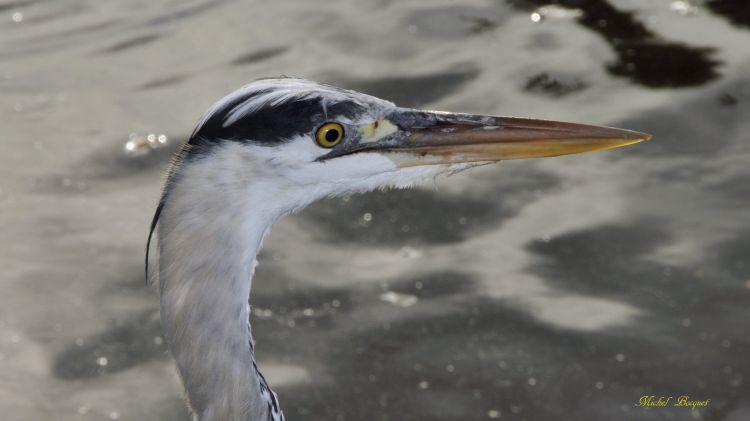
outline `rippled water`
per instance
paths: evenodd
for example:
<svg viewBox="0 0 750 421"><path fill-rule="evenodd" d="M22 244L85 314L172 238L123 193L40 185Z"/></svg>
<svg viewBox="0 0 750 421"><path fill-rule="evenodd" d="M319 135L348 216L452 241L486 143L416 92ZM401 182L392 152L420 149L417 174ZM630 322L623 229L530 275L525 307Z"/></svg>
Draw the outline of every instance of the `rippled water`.
<svg viewBox="0 0 750 421"><path fill-rule="evenodd" d="M0 4L1 209L0 404L3 420L188 420L180 386L159 331L156 295L143 281L143 246L167 161L211 102L254 78L287 73L365 91L411 106L612 124L655 134L652 142L603 153L487 166L439 181L437 189L368 194L325 201L279 223L265 244L251 300L259 360L291 420L603 420L749 420L750 223L750 9L746 1L562 0L385 1L353 2L183 1L3 0ZM688 396L695 400L712 399L707 409L635 407L643 395Z"/></svg>

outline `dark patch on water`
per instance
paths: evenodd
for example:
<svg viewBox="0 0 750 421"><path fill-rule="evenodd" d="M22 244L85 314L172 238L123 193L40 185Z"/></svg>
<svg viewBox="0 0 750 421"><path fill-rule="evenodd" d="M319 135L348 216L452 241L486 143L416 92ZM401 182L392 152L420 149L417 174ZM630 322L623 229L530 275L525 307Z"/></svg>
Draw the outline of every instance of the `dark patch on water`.
<svg viewBox="0 0 750 421"><path fill-rule="evenodd" d="M564 75L552 75L546 72L542 72L529 78L523 88L527 92L541 94L557 98L566 96L572 93L578 92L587 88L587 84L577 77Z"/></svg>
<svg viewBox="0 0 750 421"><path fill-rule="evenodd" d="M742 286L722 275L724 267L712 265L710 260L706 260L703 266L694 268L662 264L652 259L659 247L669 243L670 239L660 222L640 220L628 225L607 225L570 233L544 241L536 241L528 245L528 250L540 258L528 269L561 290L567 290L630 302L637 307L646 309L652 315L711 318L722 306L726 309L750 298L750 291L741 291ZM737 249L733 243L730 249Z"/></svg>
<svg viewBox="0 0 750 421"><path fill-rule="evenodd" d="M126 50L131 49L145 45L154 42L160 38L161 38L161 34L145 34L143 35L139 35L117 43L111 46L98 51L98 54L105 54L118 53Z"/></svg>
<svg viewBox="0 0 750 421"><path fill-rule="evenodd" d="M161 335L158 313L152 311L148 311L127 321L113 326L107 331L83 339L80 344L74 343L60 353L54 358L53 367L53 372L56 377L67 380L91 378L119 372L153 359L166 357L167 347Z"/></svg>
<svg viewBox="0 0 750 421"><path fill-rule="evenodd" d="M463 240L469 232L503 220L512 214L496 204L496 200L488 198L451 197L447 195L421 189L419 190L406 190L380 191L347 197L324 200L310 206L302 215L303 220L323 240L333 242L354 242L366 244L378 244L393 245L435 243L451 243Z"/></svg>
<svg viewBox="0 0 750 421"><path fill-rule="evenodd" d="M480 34L491 31L495 29L499 26L499 23L495 20L486 17L469 15L465 15L461 17L472 25L468 29L469 34Z"/></svg>
<svg viewBox="0 0 750 421"><path fill-rule="evenodd" d="M648 289L639 291L633 289L645 287L639 283L629 282L629 278L633 276L631 268L648 266L645 262L639 260L646 258L657 246L662 244L668 239L657 223L641 223L633 226L603 226L584 231L568 233L545 241L537 240L528 245L528 250L541 258L532 268L533 272L557 284L562 284L567 289L572 289L586 293L600 293L604 291L626 293L627 297L635 298L637 293L648 293ZM657 272L656 279L665 280ZM652 275L645 278L653 281Z"/></svg>
<svg viewBox="0 0 750 421"><path fill-rule="evenodd" d="M320 325L328 325L334 322L337 314L349 312L354 303L350 290L320 287L312 282L316 280L302 280L286 276L270 265L264 265L261 260L253 280L254 287L250 300L252 308L262 310L270 310L272 315L269 315L273 322L285 324L289 320L297 320L301 326L309 325L314 327ZM255 315L250 317L252 322L265 323L262 317ZM279 294L283 294L283 299L279 299ZM305 310L310 312L305 315Z"/></svg>
<svg viewBox="0 0 750 421"><path fill-rule="evenodd" d="M136 88L138 90L147 90L159 88L176 85L184 81L188 77L185 75L172 75L154 79L141 85Z"/></svg>
<svg viewBox="0 0 750 421"><path fill-rule="evenodd" d="M247 54L241 56L237 58L230 63L233 65L245 65L255 63L269 59L277 56L287 51L289 47L275 47L251 52Z"/></svg>
<svg viewBox="0 0 750 421"><path fill-rule="evenodd" d="M664 40L634 18L633 13L621 11L605 0L506 0L511 4L529 11L542 6L554 4L564 7L582 9L583 15L576 20L583 26L601 35L615 51L618 57L617 61L607 64L607 70L613 75L626 77L639 84L653 88L672 87L684 87L701 85L719 76L717 69L720 63L713 57L716 51L712 48L691 46L686 44Z"/></svg>
<svg viewBox="0 0 750 421"><path fill-rule="evenodd" d="M746 229L738 231L735 237L717 247L715 251L715 257L716 263L731 279L736 284L747 289L746 295L750 293L750 230ZM746 198L750 198L750 196L745 196Z"/></svg>
<svg viewBox="0 0 750 421"><path fill-rule="evenodd" d="M719 95L718 100L719 105L726 107L733 107L739 104L739 100L736 96L731 94L727 92L724 92Z"/></svg>
<svg viewBox="0 0 750 421"><path fill-rule="evenodd" d="M423 189L380 191L323 200L308 207L299 217L321 240L332 242L352 242L365 244L390 246L455 243L463 240L472 234L498 225L515 214L524 206L535 199L537 193L555 188L560 181L552 175L517 165L513 170L507 170L494 180L490 191L475 195L452 195L442 192Z"/></svg>
<svg viewBox="0 0 750 421"><path fill-rule="evenodd" d="M0 12L1 12L12 9L17 9L34 3L34 1L28 0L26 1L12 1L4 4L0 4Z"/></svg>
<svg viewBox="0 0 750 421"><path fill-rule="evenodd" d="M392 101L401 107L416 107L435 102L459 90L462 86L478 77L480 73L477 69L472 68L468 69L448 71L441 73L409 77L388 77L377 79L369 79L342 81L341 85L346 88L352 89Z"/></svg>
<svg viewBox="0 0 750 421"><path fill-rule="evenodd" d="M254 334L261 333L260 349L273 349L275 345L282 347L287 343L294 341L294 330L285 330L291 326L304 330L328 329L339 323L358 303L357 295L359 291L354 291L355 284L347 288L336 288L319 286L315 279L297 278L288 276L277 266L263 258L259 258L259 264L253 280L253 291L250 296L251 314L250 318Z"/></svg>
<svg viewBox="0 0 750 421"><path fill-rule="evenodd" d="M719 62L710 57L717 51L713 48L693 47L685 44L664 42L655 39L646 41L624 41L614 47L620 58L617 62L609 64L607 68L612 75L625 76L646 86L655 88L664 87L681 87L701 85L716 78L718 74L716 68Z"/></svg>
<svg viewBox="0 0 750 421"><path fill-rule="evenodd" d="M705 4L705 6L714 13L726 19L733 24L741 27L750 28L750 3L744 0L708 0Z"/></svg>

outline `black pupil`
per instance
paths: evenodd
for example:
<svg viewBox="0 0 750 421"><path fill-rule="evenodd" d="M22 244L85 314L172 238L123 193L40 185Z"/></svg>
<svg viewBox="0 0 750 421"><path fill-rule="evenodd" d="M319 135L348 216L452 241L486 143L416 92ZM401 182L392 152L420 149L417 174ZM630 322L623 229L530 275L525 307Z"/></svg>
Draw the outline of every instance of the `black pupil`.
<svg viewBox="0 0 750 421"><path fill-rule="evenodd" d="M325 136L326 141L330 142L334 142L338 140L340 135L339 134L339 130L335 128L333 128L326 131Z"/></svg>

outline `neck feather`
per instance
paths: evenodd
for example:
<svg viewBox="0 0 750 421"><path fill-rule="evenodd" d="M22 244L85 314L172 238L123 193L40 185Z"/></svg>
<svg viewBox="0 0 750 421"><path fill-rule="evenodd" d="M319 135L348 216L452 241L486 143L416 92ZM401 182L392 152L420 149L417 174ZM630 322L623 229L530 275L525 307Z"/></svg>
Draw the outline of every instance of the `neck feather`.
<svg viewBox="0 0 750 421"><path fill-rule="evenodd" d="M202 421L248 420L252 421L282 419L275 396L265 383L254 362L254 353L250 329L248 301L256 259L262 240L280 213L263 205L268 202L254 187L239 179L226 168L214 168L204 163L190 164L190 171L183 171L171 185L159 222L159 270L161 321L166 340L175 359L196 419Z"/></svg>

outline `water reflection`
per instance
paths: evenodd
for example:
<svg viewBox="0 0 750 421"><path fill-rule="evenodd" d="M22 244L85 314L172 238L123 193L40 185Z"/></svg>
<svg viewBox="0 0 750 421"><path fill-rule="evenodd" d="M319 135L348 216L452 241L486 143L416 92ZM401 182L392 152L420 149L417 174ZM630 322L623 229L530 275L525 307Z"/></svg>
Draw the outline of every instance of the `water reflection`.
<svg viewBox="0 0 750 421"><path fill-rule="evenodd" d="M611 74L628 78L637 83L650 87L682 87L700 85L714 79L718 76L717 68L720 64L713 56L716 51L712 48L691 46L683 43L665 40L647 28L633 17L633 13L621 11L605 0L560 0L556 1L538 0L508 0L511 4L529 11L548 4L554 4L571 8L578 8L585 11L577 20L580 24L602 36L614 50L618 57L616 61L607 65L607 69Z"/></svg>
<svg viewBox="0 0 750 421"><path fill-rule="evenodd" d="M709 90L705 96L698 97L683 103L658 109L637 117L638 123L642 129L659 137L659 142L652 142L647 150L632 148L623 151L623 155L646 155L677 158L687 156L700 157L714 157L731 148L741 148L747 144L743 134L746 129L746 121L743 114L750 100L750 80L741 79ZM716 165L709 162L690 162L691 171L695 172ZM627 125L628 121L621 122Z"/></svg>
<svg viewBox="0 0 750 421"><path fill-rule="evenodd" d="M747 5L743 2L707 0L689 17L669 11L670 2L624 6L604 0L496 1L466 6L380 1L359 5L219 1L98 3L82 0L62 3L25 0L2 3L0 108L5 108L0 221L3 225L0 324L0 405L17 420L189 420L180 387L160 334L154 291L144 289L142 261L147 227L166 164L209 104L230 90L262 75L296 74L369 92L406 106L437 107L597 121L654 133L654 142L608 153L486 167L439 182L440 187L329 199L281 222L266 241L250 299L259 360L291 420L490 420L749 420L747 309L750 305L748 125ZM713 401L700 413L672 408L645 410L633 406L640 395L686 393ZM670 41L665 34L689 19L699 30L711 30L712 48ZM589 50L602 38L617 56L611 64ZM661 7L665 29L647 22L649 8ZM538 25L528 20L534 10L540 14ZM163 131L170 142L157 144Z"/></svg>
<svg viewBox="0 0 750 421"><path fill-rule="evenodd" d="M395 245L410 244L455 242L463 240L470 232L500 221L509 215L508 209L504 211L494 201L476 198L472 199L463 197L449 198L436 192L421 190L404 190L389 192L373 192L362 196L346 197L320 202L310 207L303 217L310 222L306 224L324 240L336 242L347 241L368 244L390 244Z"/></svg>
<svg viewBox="0 0 750 421"><path fill-rule="evenodd" d="M708 9L726 19L735 25L750 28L750 4L744 1L738 0L708 0L705 5Z"/></svg>
<svg viewBox="0 0 750 421"><path fill-rule="evenodd" d="M166 345L161 335L158 311L148 311L131 320L116 325L101 334L85 338L78 338L66 349L57 355L53 368L54 375L59 378L68 380L79 379L108 375L128 369L153 359L166 358Z"/></svg>
<svg viewBox="0 0 750 421"><path fill-rule="evenodd" d="M232 61L232 65L244 65L251 64L266 60L282 54L289 49L286 47L278 47L274 48L269 48L251 52L241 56Z"/></svg>
<svg viewBox="0 0 750 421"><path fill-rule="evenodd" d="M564 75L554 75L544 72L530 77L524 87L525 92L538 93L553 97L561 97L583 90L587 87L586 83L576 77Z"/></svg>
<svg viewBox="0 0 750 421"><path fill-rule="evenodd" d="M133 48L139 47L156 41L160 38L160 34L145 34L143 35L137 35L129 39L124 40L103 49L98 52L98 54L109 54L116 53L127 50Z"/></svg>
<svg viewBox="0 0 750 421"><path fill-rule="evenodd" d="M409 245L454 243L465 240L469 236L498 226L505 220L517 214L523 207L543 192L552 190L558 186L558 180L551 175L540 171L527 169L517 173L512 177L497 181L489 194L481 196L477 194L461 194L451 195L444 192L421 189L415 190L378 191L359 195L323 200L308 207L301 217L305 222L305 226L321 240L334 243L351 242L362 244L399 246L405 244Z"/></svg>
<svg viewBox="0 0 750 421"><path fill-rule="evenodd" d="M160 88L178 84L186 80L188 76L184 75L172 75L170 76L160 77L140 85L135 89L142 90L147 90Z"/></svg>

